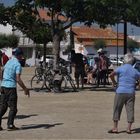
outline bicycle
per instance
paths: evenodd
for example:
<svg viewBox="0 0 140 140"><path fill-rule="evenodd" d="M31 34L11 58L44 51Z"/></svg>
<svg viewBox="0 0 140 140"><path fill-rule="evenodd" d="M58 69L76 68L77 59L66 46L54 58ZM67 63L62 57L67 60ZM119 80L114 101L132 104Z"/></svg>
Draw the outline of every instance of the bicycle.
<svg viewBox="0 0 140 140"><path fill-rule="evenodd" d="M47 83L43 81L46 81L46 73L45 75L46 71L46 66L44 65L43 67L42 62L40 62L39 68L38 66L35 70L35 74L31 79L31 80L30 84L32 89L36 91L39 91L45 88L46 89L50 90L46 84Z"/></svg>
<svg viewBox="0 0 140 140"><path fill-rule="evenodd" d="M48 66L45 70L41 70L43 68L40 68L40 71L42 72L38 73L40 72L36 72L34 76L32 77L31 82L31 88L37 91L39 91L43 89L44 89L44 87L50 91L53 91L54 87L54 77L55 73L52 66L49 67ZM59 72L62 76L62 80L61 87L62 91L67 90L65 89L69 89L69 84L72 87L73 91L76 91L76 87L75 86L74 81L71 76L70 73L67 68L68 68L69 64L70 63L65 63L60 61L58 65L59 67Z"/></svg>
<svg viewBox="0 0 140 140"><path fill-rule="evenodd" d="M61 86L61 88L65 90L65 89L69 89L69 85L72 87L73 91L76 91L76 87L74 83L74 81L71 76L70 73L70 62L68 62L64 60L60 59L59 64L60 74L62 75L63 79Z"/></svg>

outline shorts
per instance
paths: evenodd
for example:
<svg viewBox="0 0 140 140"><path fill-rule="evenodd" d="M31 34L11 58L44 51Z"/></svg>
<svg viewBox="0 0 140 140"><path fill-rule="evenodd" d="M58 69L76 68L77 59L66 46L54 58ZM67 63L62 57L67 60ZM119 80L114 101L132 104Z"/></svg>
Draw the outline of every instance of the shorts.
<svg viewBox="0 0 140 140"><path fill-rule="evenodd" d="M80 78L78 77L84 78L85 76L85 72L83 68L76 68L75 71L75 78Z"/></svg>

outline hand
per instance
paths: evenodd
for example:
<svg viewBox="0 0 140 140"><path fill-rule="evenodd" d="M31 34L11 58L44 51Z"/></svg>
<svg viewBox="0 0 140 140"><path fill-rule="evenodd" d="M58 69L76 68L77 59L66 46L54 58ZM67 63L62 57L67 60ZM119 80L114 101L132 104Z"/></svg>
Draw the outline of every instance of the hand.
<svg viewBox="0 0 140 140"><path fill-rule="evenodd" d="M140 89L140 84L137 85L138 89Z"/></svg>
<svg viewBox="0 0 140 140"><path fill-rule="evenodd" d="M117 87L117 83L112 83L112 86L116 88Z"/></svg>
<svg viewBox="0 0 140 140"><path fill-rule="evenodd" d="M28 88L25 88L24 93L26 95L29 97L30 97L30 93Z"/></svg>

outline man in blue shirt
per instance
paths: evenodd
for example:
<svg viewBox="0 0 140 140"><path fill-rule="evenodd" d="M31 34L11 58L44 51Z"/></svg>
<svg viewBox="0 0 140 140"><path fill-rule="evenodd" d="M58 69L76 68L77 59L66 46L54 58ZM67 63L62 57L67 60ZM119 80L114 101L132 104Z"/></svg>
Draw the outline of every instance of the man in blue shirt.
<svg viewBox="0 0 140 140"><path fill-rule="evenodd" d="M131 131L132 122L133 124L134 120L134 112L135 96L136 80L139 80L140 76L140 73L135 69L134 69L132 65L134 61L134 58L132 54L129 53L124 56L124 65L119 67L113 72L110 75L110 77L112 81L114 87L117 85L116 93L114 103L114 109L113 116L114 126L112 130L108 131L110 133L118 133L118 122L120 119L121 114L123 106L125 105L126 109L127 116L127 120L128 124L126 132L129 134L133 133ZM115 77L113 76L117 75L118 80L117 81L119 82L116 83Z"/></svg>
<svg viewBox="0 0 140 140"><path fill-rule="evenodd" d="M20 59L22 58L23 54L22 50L20 48L16 48L13 52L13 57L8 61L4 67L3 72L3 74L1 86L1 90L0 107L0 130L4 129L1 126L2 121L2 117L5 113L6 112L8 107L10 108L9 113L7 124L7 128L10 130L14 130L18 128L14 126L14 119L16 115L17 111L17 91L16 87L17 82L23 89L26 96L27 94L29 97L29 91L26 87L21 79L20 75L21 75L22 68L20 63L19 62Z"/></svg>

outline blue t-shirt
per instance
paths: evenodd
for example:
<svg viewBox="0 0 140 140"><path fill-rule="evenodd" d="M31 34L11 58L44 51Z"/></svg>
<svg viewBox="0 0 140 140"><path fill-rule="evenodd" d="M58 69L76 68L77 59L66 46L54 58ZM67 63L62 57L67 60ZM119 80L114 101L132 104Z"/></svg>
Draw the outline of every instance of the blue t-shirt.
<svg viewBox="0 0 140 140"><path fill-rule="evenodd" d="M118 88L116 89L116 93L124 93L133 94L135 93L135 89L136 81L138 78L139 80L140 74L137 70L133 68L133 66L129 64L124 64L123 66L119 67L115 70L116 75L117 73L118 79Z"/></svg>
<svg viewBox="0 0 140 140"><path fill-rule="evenodd" d="M16 86L16 74L21 74L22 69L21 65L18 60L18 59L14 57L12 58L8 61L4 67L3 77L1 85L3 87L11 88L15 88Z"/></svg>

